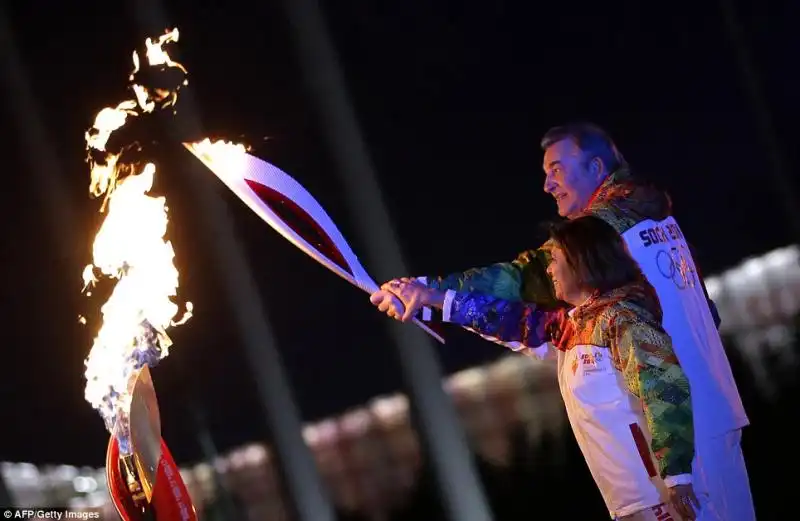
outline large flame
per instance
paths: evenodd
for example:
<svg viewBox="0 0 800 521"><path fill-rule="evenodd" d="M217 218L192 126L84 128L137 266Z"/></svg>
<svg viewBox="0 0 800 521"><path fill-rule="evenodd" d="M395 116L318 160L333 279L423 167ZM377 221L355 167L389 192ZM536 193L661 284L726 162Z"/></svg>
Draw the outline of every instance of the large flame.
<svg viewBox="0 0 800 521"><path fill-rule="evenodd" d="M152 366L167 355L171 342L166 333L167 329L185 322L191 315L191 303L186 303L186 313L180 321L173 321L180 309L173 299L178 294L179 274L174 264L174 253L171 243L165 239L168 222L168 211L165 198L148 195L153 185L156 168L151 162L143 165L123 161L121 152L108 152L106 147L113 132L123 127L129 117L175 104L177 90L152 89L133 83L131 87L136 99L123 101L116 106L102 109L96 116L93 127L85 134L91 171L90 194L95 197L105 196L100 212L108 212L93 242L93 262L84 269L84 292L88 293L97 281L96 275L116 280L112 294L101 308L102 323L86 362L86 380L85 398L101 414L109 431L119 436L122 451L127 451L127 415L130 404L129 386L144 364ZM162 46L167 42L178 42L179 32L175 28L155 41L146 39L147 60L149 67L186 69L171 59ZM140 66L138 54L134 51L132 81Z"/></svg>

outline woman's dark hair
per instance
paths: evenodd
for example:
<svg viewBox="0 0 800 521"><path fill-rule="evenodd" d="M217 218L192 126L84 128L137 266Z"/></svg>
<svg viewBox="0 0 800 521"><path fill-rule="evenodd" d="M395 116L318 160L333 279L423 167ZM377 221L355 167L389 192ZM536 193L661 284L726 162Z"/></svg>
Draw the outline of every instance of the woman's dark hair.
<svg viewBox="0 0 800 521"><path fill-rule="evenodd" d="M585 216L570 220L566 220L553 225L550 230L550 237L562 250L567 261L582 289L604 293L626 285L644 280L644 276L636 260L632 258L621 236L606 222L594 216Z"/></svg>

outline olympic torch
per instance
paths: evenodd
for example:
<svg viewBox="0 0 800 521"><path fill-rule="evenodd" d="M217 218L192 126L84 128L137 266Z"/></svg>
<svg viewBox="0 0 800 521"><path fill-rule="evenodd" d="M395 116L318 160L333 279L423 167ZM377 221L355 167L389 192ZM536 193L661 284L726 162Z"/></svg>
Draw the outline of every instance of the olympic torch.
<svg viewBox="0 0 800 521"><path fill-rule="evenodd" d="M368 293L376 291L380 288L367 272L334 222L321 205L300 183L276 166L248 153L243 145L220 140L214 142L207 139L196 143L184 143L185 147L213 173L243 202L273 229L313 259L351 284ZM441 343L446 343L441 334L433 330L430 326L415 318L414 323ZM402 310L402 303L395 298L395 305Z"/></svg>
<svg viewBox="0 0 800 521"><path fill-rule="evenodd" d="M166 330L183 323L191 317L191 303L186 302L183 317L175 321L180 308L173 300L177 295L179 273L173 262L174 254L171 243L165 239L168 222L166 199L150 195L156 171L156 165L129 160L125 154L134 143L124 144L114 151L108 150L109 138L132 117L174 105L178 88L151 88L132 82L132 98L100 111L86 137L91 175L90 194L95 197L105 196L100 211L107 213L93 243L93 260L84 270L84 292L90 297L95 287L104 280L113 283L113 290L101 308L102 322L86 362L86 399L100 414L110 435L106 456L106 474L111 500L123 521L195 521L197 517L189 494L167 446L161 436L161 421L150 369L167 356L171 342ZM187 71L170 59L162 45L179 40L176 28L156 40L146 39L148 72ZM134 52L133 82L140 65L138 54Z"/></svg>

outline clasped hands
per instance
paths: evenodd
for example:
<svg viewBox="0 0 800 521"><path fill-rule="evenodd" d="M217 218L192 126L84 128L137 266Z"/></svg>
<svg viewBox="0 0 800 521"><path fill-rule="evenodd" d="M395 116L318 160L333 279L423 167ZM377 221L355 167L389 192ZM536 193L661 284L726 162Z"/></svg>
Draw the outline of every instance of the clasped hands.
<svg viewBox="0 0 800 521"><path fill-rule="evenodd" d="M374 292L370 297L370 302L377 307L379 311L386 313L390 317L405 322L410 320L424 307L434 307L441 308L444 301L444 293L428 287L412 278L401 278L389 281L383 284L378 291Z"/></svg>

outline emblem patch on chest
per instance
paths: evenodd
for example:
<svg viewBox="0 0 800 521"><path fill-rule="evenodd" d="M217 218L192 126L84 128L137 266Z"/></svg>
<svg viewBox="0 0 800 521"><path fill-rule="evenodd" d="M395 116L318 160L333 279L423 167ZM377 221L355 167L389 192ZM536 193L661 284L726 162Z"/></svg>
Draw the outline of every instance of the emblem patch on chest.
<svg viewBox="0 0 800 521"><path fill-rule="evenodd" d="M600 364L603 360L603 353L598 351L594 353L581 353L581 363L585 371L590 370L595 370L599 368Z"/></svg>
<svg viewBox="0 0 800 521"><path fill-rule="evenodd" d="M584 352L578 353L572 361L571 369L574 376L580 366L584 374L596 372L602 370L602 364L605 356L603 352L600 351L590 352Z"/></svg>

